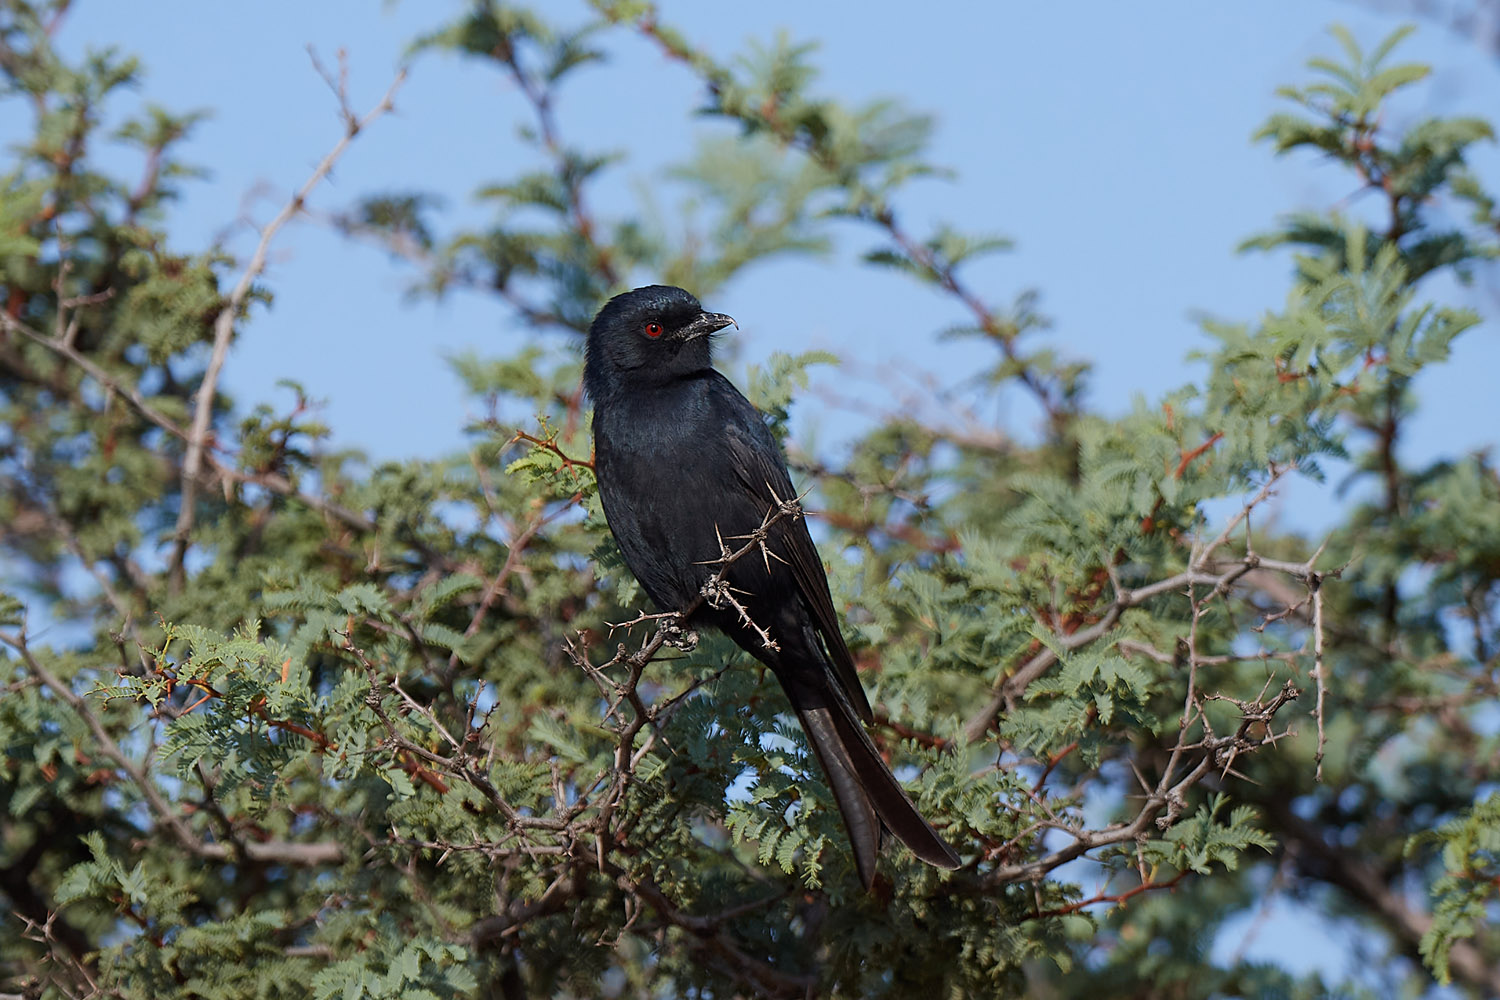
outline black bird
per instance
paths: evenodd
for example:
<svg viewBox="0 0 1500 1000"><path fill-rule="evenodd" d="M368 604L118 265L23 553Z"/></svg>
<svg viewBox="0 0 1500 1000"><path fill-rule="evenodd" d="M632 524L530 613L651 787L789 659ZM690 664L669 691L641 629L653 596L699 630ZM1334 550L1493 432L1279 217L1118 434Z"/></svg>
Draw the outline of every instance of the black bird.
<svg viewBox="0 0 1500 1000"><path fill-rule="evenodd" d="M688 609L720 568L713 563L729 544L737 549L779 503L795 496L780 449L761 414L711 363L711 335L735 322L728 316L704 311L695 296L675 286L645 286L612 298L594 318L587 340L584 385L594 405L595 472L605 515L626 563L651 598L664 612ZM872 885L882 830L890 830L922 860L945 869L957 868L960 859L922 817L883 761L861 723L872 721L871 711L837 621L823 566L803 520L782 517L770 526L766 553L752 552L729 565L725 578L753 625L726 601L702 602L689 623L714 625L774 672L798 716L843 815L863 884Z"/></svg>

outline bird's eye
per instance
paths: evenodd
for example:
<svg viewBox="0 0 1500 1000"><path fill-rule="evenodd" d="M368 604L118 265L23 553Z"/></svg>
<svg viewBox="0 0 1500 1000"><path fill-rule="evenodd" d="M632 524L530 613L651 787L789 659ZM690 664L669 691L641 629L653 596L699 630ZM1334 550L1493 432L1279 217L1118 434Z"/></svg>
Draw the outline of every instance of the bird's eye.
<svg viewBox="0 0 1500 1000"><path fill-rule="evenodd" d="M644 328L646 335L651 338L655 339L660 337L663 332L663 327L658 322L648 322Z"/></svg>

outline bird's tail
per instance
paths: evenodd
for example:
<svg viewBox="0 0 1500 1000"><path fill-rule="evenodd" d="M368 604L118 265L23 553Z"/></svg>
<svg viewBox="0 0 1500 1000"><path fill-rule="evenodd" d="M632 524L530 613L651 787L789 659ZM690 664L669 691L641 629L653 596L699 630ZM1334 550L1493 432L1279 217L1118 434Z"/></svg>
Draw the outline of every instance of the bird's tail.
<svg viewBox="0 0 1500 1000"><path fill-rule="evenodd" d="M831 706L797 706L797 713L810 744L824 772L846 824L859 875L866 889L873 883L882 832L886 828L926 863L949 870L959 868L960 858L923 817L884 762L867 733L848 707L835 697Z"/></svg>

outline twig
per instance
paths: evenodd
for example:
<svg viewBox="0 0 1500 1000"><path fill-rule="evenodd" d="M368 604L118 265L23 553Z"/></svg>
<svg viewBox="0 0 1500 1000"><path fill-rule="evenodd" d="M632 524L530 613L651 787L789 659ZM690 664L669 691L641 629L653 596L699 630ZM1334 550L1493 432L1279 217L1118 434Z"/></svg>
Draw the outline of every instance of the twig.
<svg viewBox="0 0 1500 1000"><path fill-rule="evenodd" d="M1323 595L1320 578L1310 577L1309 582L1313 597L1313 627L1314 665L1313 675L1316 685L1316 702L1315 713L1317 733L1317 746L1315 754L1316 781L1323 782L1323 763L1326 743L1325 724L1325 677L1323 611Z"/></svg>
<svg viewBox="0 0 1500 1000"><path fill-rule="evenodd" d="M1031 913L1020 919L1033 920L1073 914L1088 907L1102 903L1111 903L1117 906L1122 906L1136 896L1153 891L1174 889L1188 874L1188 870L1182 870L1168 880L1161 882L1145 880L1131 888L1118 893L1099 893L1092 897L1057 907Z"/></svg>

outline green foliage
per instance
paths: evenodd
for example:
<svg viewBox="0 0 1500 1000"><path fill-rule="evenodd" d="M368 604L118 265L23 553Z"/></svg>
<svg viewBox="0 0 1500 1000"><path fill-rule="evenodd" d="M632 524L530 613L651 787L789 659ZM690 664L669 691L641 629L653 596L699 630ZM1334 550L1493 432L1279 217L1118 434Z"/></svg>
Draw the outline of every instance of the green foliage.
<svg viewBox="0 0 1500 1000"><path fill-rule="evenodd" d="M1217 815L1227 799L1221 794L1214 796L1192 816L1171 828L1163 842L1154 842L1143 849L1142 856L1147 859L1204 874L1209 874L1217 863L1232 870L1237 868L1241 857L1253 846L1269 852L1275 847L1272 838L1252 825L1254 810L1243 805L1234 809L1227 823L1217 823Z"/></svg>
<svg viewBox="0 0 1500 1000"><path fill-rule="evenodd" d="M173 200L197 174L174 151L202 116L128 106L136 64L111 52L69 61L52 48L48 26L68 5L0 1L0 103L34 115L0 186L0 892L15 917L0 936L0 991L46 996L441 997L1355 995L1360 990L1223 954L1217 936L1285 890L1359 925L1380 975L1413 996L1447 980L1478 996L1493 992L1497 803L1493 763L1500 479L1487 452L1412 464L1397 446L1419 403L1412 387L1481 317L1437 299L1432 274L1472 275L1495 251L1495 202L1467 162L1487 123L1435 117L1392 131L1385 109L1427 70L1389 61L1401 33L1365 53L1349 34L1259 133L1279 152L1308 151L1344 167L1382 211L1298 214L1248 245L1297 251L1285 305L1252 322L1207 321L1203 377L1114 417L1087 408L1085 364L1048 349L1034 291L995 306L968 266L1009 242L942 222L916 233L900 214L910 181L942 174L926 157L932 119L886 101L855 107L816 90L815 47L782 35L720 62L641 3L595 1L581 23L481 0L412 49L501 74L520 117L517 167L479 192L491 218L455 230L436 192L383 192L337 213L337 227L411 262L416 292L482 291L535 334L516 354L451 359L479 408L466 454L378 465L341 450L299 384L278 401L211 401L205 465L189 473L195 401L235 263L213 248L169 254L163 229ZM864 262L952 298L965 318L933 332L983 341L995 354L964 392L1024 391L1046 417L1041 440L1023 445L1003 428L945 428L903 414L875 421L838 457L794 451L838 608L878 717L872 735L917 803L964 856L959 872L938 872L890 845L874 893L859 889L838 812L775 681L721 636L685 636L644 607L598 509L576 337L607 295L649 279L678 282L706 297L762 259L831 253L853 231ZM647 185L633 211L600 216L592 191L628 154L579 146L556 114L557 94L619 47L638 43L684 63L701 85L707 130L690 159ZM1264 501L1289 476L1319 477L1347 465L1356 484L1329 539L1308 541L1264 523ZM746 389L780 434L822 351L753 368ZM124 120L114 138L146 150L145 177L114 177L92 156L104 120ZM1403 962L1419 949L1432 975Z"/></svg>
<svg viewBox="0 0 1500 1000"><path fill-rule="evenodd" d="M1440 847L1443 873L1432 885L1435 902L1432 925L1422 937L1421 953L1440 981L1446 984L1452 982L1451 955L1455 941L1473 936L1492 924L1491 911L1500 892L1500 795L1492 794L1464 814L1413 840L1412 847L1430 843Z"/></svg>
<svg viewBox="0 0 1500 1000"><path fill-rule="evenodd" d="M1383 240L1389 251L1397 253L1413 281L1443 267L1453 267L1466 276L1469 261L1496 256L1497 247L1490 232L1434 228L1443 215L1432 210L1431 199L1450 198L1478 205L1482 217L1485 197L1466 171L1465 155L1472 145L1495 138L1490 122L1472 118L1427 118L1397 137L1384 135L1381 108L1396 92L1426 78L1429 67L1412 63L1385 65L1387 58L1411 28L1396 31L1366 56L1346 28L1332 29L1344 52L1345 62L1319 58L1308 64L1325 79L1303 88L1282 88L1277 93L1301 106L1302 112L1274 114L1256 135L1271 140L1279 153L1311 147L1351 169L1366 188L1379 191L1387 205L1389 228L1383 235L1356 231L1351 235L1365 240L1364 255L1375 256ZM1252 239L1248 245L1267 248L1287 243L1337 251L1352 233L1337 216L1298 215L1278 231Z"/></svg>
<svg viewBox="0 0 1500 1000"><path fill-rule="evenodd" d="M777 351L770 356L765 367L753 366L747 376L747 397L766 415L771 426L781 433L785 433L791 403L797 390L806 388L808 381L807 369L816 364L837 365L840 359L824 351L807 351L793 357Z"/></svg>

